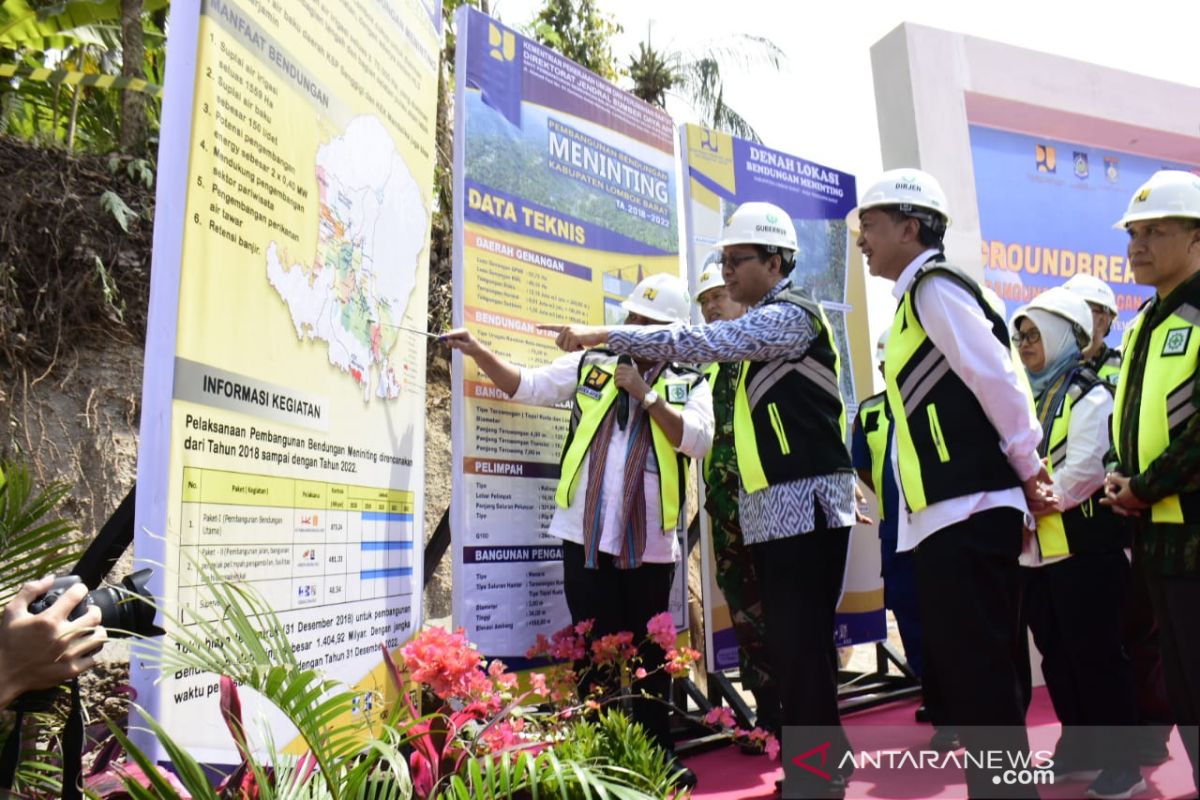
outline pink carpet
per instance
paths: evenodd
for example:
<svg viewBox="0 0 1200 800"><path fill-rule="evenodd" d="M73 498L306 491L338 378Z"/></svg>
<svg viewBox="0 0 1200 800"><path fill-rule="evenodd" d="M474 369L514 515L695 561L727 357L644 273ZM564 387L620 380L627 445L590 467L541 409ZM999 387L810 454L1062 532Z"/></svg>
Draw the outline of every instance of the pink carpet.
<svg viewBox="0 0 1200 800"><path fill-rule="evenodd" d="M731 746L686 759L686 764L696 772L699 782L692 796L697 800L765 800L775 797L775 781L783 777L778 762L770 762L763 756L746 756ZM947 783L947 771L929 771L928 783L915 792L910 784L901 795L876 785L877 775L866 766L856 771L850 781L846 796L849 800L865 798L916 800L920 798L965 798L966 792L965 782ZM1188 761L1177 732L1173 732L1169 746L1172 759L1161 766L1142 769L1149 789L1138 796L1139 800L1195 798ZM1052 750L1060 728L1043 686L1035 690L1027 719L1031 748ZM845 721L859 724L912 726L917 700L900 702L847 716ZM1051 799L1082 797L1088 783L1075 781L1037 788L1041 797ZM888 742L888 746L919 748L927 744L932 728L910 728L914 737L912 742ZM855 742L861 747L871 743Z"/></svg>

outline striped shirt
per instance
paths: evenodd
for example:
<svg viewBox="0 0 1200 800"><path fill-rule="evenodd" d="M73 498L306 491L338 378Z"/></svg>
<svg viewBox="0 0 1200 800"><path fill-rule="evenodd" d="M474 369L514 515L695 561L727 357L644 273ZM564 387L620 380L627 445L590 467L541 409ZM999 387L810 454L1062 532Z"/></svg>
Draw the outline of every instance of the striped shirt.
<svg viewBox="0 0 1200 800"><path fill-rule="evenodd" d="M801 357L816 338L817 332L808 313L792 303L770 303L774 298L792 285L790 279L784 279L744 315L734 320L720 320L706 325L626 326L610 329L607 346L616 352L663 360L691 362L769 361L777 359ZM738 490L743 539L749 544L791 537L812 531L817 527L817 509L821 509L824 527L847 527L855 524L854 473L847 471L776 484L754 493Z"/></svg>

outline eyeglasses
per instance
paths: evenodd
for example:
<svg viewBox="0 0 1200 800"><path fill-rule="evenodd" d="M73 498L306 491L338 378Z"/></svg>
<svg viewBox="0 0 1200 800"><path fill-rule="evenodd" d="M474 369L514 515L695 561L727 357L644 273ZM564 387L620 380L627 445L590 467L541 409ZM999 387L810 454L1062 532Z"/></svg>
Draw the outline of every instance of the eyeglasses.
<svg viewBox="0 0 1200 800"><path fill-rule="evenodd" d="M1023 333L1019 332L1012 335L1011 340L1012 344L1018 346L1025 342L1031 344L1036 344L1040 342L1040 332L1035 328Z"/></svg>
<svg viewBox="0 0 1200 800"><path fill-rule="evenodd" d="M740 265L750 260L758 258L758 254L754 253L740 256L723 256L719 263L723 270L726 268L733 270L737 269Z"/></svg>

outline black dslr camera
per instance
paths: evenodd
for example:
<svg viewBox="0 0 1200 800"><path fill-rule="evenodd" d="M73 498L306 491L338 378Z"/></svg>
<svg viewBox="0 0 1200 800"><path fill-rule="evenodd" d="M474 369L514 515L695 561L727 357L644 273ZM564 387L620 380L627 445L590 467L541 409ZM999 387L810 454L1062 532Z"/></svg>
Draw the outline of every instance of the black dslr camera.
<svg viewBox="0 0 1200 800"><path fill-rule="evenodd" d="M162 636L163 632L154 622L156 611L150 600L154 599L147 587L152 575L152 569L139 570L125 577L120 585L100 586L102 578L109 571L133 538L133 510L135 493L132 489L111 519L107 522L73 570L73 574L56 578L48 592L32 601L29 606L30 613L39 614L51 606L74 584L84 583L93 588L68 615L69 620L79 619L93 606L101 609L101 624L105 627L110 638ZM58 695L58 688L26 692L9 706L13 711L44 712L52 708Z"/></svg>
<svg viewBox="0 0 1200 800"><path fill-rule="evenodd" d="M111 638L159 635L162 631L154 624L155 608L145 601L153 597L146 588L153 571L147 568L135 572L125 577L119 586L104 586L88 593L84 598L68 615L67 620L75 620L82 616L94 605L101 610L101 625L105 627ZM31 614L39 614L54 604L71 586L83 582L79 576L70 575L56 578L50 590L30 603L29 610Z"/></svg>

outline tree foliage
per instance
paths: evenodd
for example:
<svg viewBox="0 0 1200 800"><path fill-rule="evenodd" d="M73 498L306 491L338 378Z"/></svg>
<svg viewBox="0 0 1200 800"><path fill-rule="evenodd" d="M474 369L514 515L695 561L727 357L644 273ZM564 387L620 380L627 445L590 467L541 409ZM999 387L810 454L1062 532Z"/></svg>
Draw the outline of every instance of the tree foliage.
<svg viewBox="0 0 1200 800"><path fill-rule="evenodd" d="M545 0L544 4L530 25L530 33L536 41L555 50L608 80L615 81L619 75L619 67L613 55L611 41L623 29L612 16L600 11L595 0Z"/></svg>
<svg viewBox="0 0 1200 800"><path fill-rule="evenodd" d="M69 0L53 3L34 3L29 0L0 0L0 64L19 68L65 70L86 75L142 78L161 85L165 66L165 29L167 0ZM104 153L120 148L126 152L139 152L152 142L157 130L160 107L158 99L133 91L16 77L0 84L0 132L43 145L61 144L87 152Z"/></svg>
<svg viewBox="0 0 1200 800"><path fill-rule="evenodd" d="M730 105L727 97L724 76L731 69L757 70L762 69L779 70L786 57L778 45L764 37L737 34L694 50L656 49L648 39L640 43L638 52L631 57L628 69L633 85L631 92L649 103L665 108L667 94L675 94L694 108L705 126L757 142L762 140L749 122Z"/></svg>

